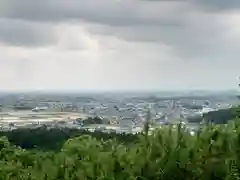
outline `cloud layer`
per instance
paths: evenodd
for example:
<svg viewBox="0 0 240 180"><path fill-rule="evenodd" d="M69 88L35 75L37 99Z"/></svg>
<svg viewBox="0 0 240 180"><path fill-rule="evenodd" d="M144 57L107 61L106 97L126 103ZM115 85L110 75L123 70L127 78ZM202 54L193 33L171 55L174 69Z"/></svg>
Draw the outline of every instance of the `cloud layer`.
<svg viewBox="0 0 240 180"><path fill-rule="evenodd" d="M195 89L199 88L218 89L236 88L237 84L238 69L240 65L238 48L240 44L240 29L238 23L240 19L240 2L236 0L225 1L221 0L203 1L192 0L164 1L132 0L120 0L116 1L104 0L99 1L83 0L73 0L69 1L59 0L44 0L40 1L24 0L20 1L8 0L2 0L0 4L0 70L5 73L0 78L2 89L34 89L38 88L53 89L79 89L83 90L120 89Z"/></svg>

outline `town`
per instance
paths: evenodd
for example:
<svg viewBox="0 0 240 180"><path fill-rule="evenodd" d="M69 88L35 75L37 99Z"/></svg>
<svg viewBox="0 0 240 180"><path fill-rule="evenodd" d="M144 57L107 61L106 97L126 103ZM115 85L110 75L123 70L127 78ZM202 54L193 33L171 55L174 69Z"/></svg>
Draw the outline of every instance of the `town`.
<svg viewBox="0 0 240 180"><path fill-rule="evenodd" d="M131 95L131 93L105 93L101 94L97 93L88 94L80 93L10 93L6 94L2 93L0 96L0 127L2 131L8 131L19 128L37 128L43 126L50 128L71 128L86 129L92 131L97 130L109 132L115 132L136 133L141 131L144 125L148 112L152 123L157 127L171 123L177 123L181 120L190 128L197 128L204 113L221 109L227 109L238 104L239 100L235 94L190 94L176 95L172 94L171 96L159 93L146 93Z"/></svg>

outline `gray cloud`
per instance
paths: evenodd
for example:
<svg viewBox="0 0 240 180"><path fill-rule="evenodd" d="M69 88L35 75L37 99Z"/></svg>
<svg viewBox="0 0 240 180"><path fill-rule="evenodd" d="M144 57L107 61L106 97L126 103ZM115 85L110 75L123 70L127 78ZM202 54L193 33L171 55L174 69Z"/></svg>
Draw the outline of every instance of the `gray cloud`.
<svg viewBox="0 0 240 180"><path fill-rule="evenodd" d="M167 23L161 25L143 26L132 26L130 27L126 26L122 27L102 26L89 26L88 31L97 34L112 35L124 40L129 41L152 43L158 44L161 43L174 48L176 51L177 55L184 58L203 57L214 55L216 51L224 52L222 50L227 50L226 46L228 45L221 36L224 30L224 26L219 23L217 17L213 15L206 15L201 13L196 15L190 12L189 14L185 14L186 17L182 16L182 21L175 21L175 24ZM223 48L225 49L218 49Z"/></svg>
<svg viewBox="0 0 240 180"><path fill-rule="evenodd" d="M41 46L48 45L55 42L56 40L53 32L51 28L45 25L33 23L30 23L23 21L7 19L0 19L0 42L8 45L17 46L29 46L27 47L36 46Z"/></svg>
<svg viewBox="0 0 240 180"><path fill-rule="evenodd" d="M76 0L72 0L71 3L61 0L55 0L49 1L45 0L41 1L24 0L20 1L8 0L4 0L0 2L0 18L15 19L27 22L24 26L19 26L20 23L16 24L16 23L9 22L4 25L2 29L2 37L0 40L10 44L35 44L32 42L38 43L38 45L51 42L50 34L45 32L44 36L44 31L49 31L42 28L40 32L38 28L30 27L30 22L49 22L54 23L74 21L74 20L107 25L113 30L118 31L117 27L120 31L124 27L131 27L134 29L140 29L139 33L135 30L136 36L131 35L132 31L121 33L119 35L124 37L119 37L127 40L140 41L159 41L161 36L151 33L154 32L159 34L155 29L156 26L162 27L162 31L174 28L178 26L182 26L183 19L183 15L188 6L186 3L180 2L175 2L169 3L165 1L157 2L152 2L133 0L132 1L124 0L116 2L117 1L108 0L94 1L84 0L80 1ZM101 34L106 34L109 30L105 28ZM145 30L141 28L143 26L150 27ZM176 16L176 14L181 14L181 16ZM50 40L50 42L44 41L46 40ZM19 31L17 33L13 31ZM48 36L47 38L43 37Z"/></svg>
<svg viewBox="0 0 240 180"><path fill-rule="evenodd" d="M239 73L239 62L240 30L238 25L239 13L234 11L238 8L237 1L227 1L226 6L222 0L190 0L172 1L120 0L116 2L112 0L95 1L91 0L71 0L71 2L63 0L44 0L40 1L26 0L0 0L0 54L1 64L0 69L2 73L0 77L1 88L8 89L34 88L59 89L63 88L76 89L97 89L101 88L114 89L163 89L216 88L236 87L237 83L235 79ZM55 46L41 48L29 48L50 44ZM26 46L22 48L11 47L11 46Z"/></svg>
<svg viewBox="0 0 240 180"><path fill-rule="evenodd" d="M0 17L15 18L28 20L43 21L67 21L70 19L78 19L83 20L90 21L102 24L107 24L115 26L136 25L142 24L149 25L153 24L154 25L159 24L166 23L166 20L171 23L171 19L176 19L175 13L180 13L184 11L184 9L178 7L184 6L185 3L181 2L174 2L169 4L167 1L155 2L151 2L135 0L128 1L128 0L117 1L107 0L96 1L82 0L80 1L76 0L72 0L71 3L67 1L61 0L53 0L49 1L45 0L41 1L24 0L20 1L10 0L4 0L0 2Z"/></svg>
<svg viewBox="0 0 240 180"><path fill-rule="evenodd" d="M204 10L209 11L226 11L240 9L240 1L238 0L194 0L195 5L198 6Z"/></svg>
<svg viewBox="0 0 240 180"><path fill-rule="evenodd" d="M174 48L179 56L186 58L190 58L203 57L219 54L226 52L232 55L232 50L225 41L222 36L224 30L222 25L217 17L214 13L221 10L229 10L239 8L240 0L193 0L171 1L155 1L123 0L119 1L107 0L96 1L86 0L72 0L71 2L62 0L44 0L40 1L24 0L19 1L11 0L2 0L0 3L0 17L12 19L20 19L29 23L28 25L22 26L16 25L9 23L2 28L0 33L2 34L1 40L10 44L20 44L38 45L50 43L53 41L52 34L45 28L36 28L29 25L31 22L49 22L54 23L74 21L83 21L96 25L88 27L89 33L114 36L127 41L131 41L151 43L162 43Z"/></svg>
<svg viewBox="0 0 240 180"><path fill-rule="evenodd" d="M19 1L11 0L2 0L0 3L0 17L17 18L28 20L47 21L66 21L70 19L78 19L96 22L101 24L118 25L152 25L160 25L167 20L168 22L179 17L190 8L195 9L199 9L211 11L223 10L240 9L240 0L164 0L156 0L152 1L146 0L122 0L120 1L104 0L99 1L85 0L80 1L76 0L67 1L61 0L50 0L52 1L44 0L40 1L24 0Z"/></svg>

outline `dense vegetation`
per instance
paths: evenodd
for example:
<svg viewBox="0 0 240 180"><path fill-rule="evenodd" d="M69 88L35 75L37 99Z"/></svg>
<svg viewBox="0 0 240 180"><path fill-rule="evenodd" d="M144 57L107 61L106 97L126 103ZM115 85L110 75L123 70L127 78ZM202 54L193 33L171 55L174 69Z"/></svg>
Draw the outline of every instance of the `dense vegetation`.
<svg viewBox="0 0 240 180"><path fill-rule="evenodd" d="M240 109L233 107L235 108L223 109L216 111L209 112L205 114L204 113L204 118L207 123L222 124L226 124L228 120L233 119L236 117L237 113L237 111Z"/></svg>
<svg viewBox="0 0 240 180"><path fill-rule="evenodd" d="M229 120L233 119L238 115L236 114L240 114L236 112L238 111L240 112L240 109L235 107L233 107L233 108L217 110L218 111L211 111L207 113L204 113L202 117L199 113L199 115L195 115L187 117L187 121L191 123L201 123L203 120L203 118L206 123L222 124L226 124Z"/></svg>
<svg viewBox="0 0 240 180"><path fill-rule="evenodd" d="M100 117L96 116L97 117L89 117L86 119L81 122L85 125L96 124L103 124L104 122Z"/></svg>
<svg viewBox="0 0 240 180"><path fill-rule="evenodd" d="M229 125L209 125L203 128L193 137L186 129L180 125L175 129L170 126L156 130L152 135L147 136L148 126L145 127L145 133L137 135L126 135L108 134L97 132L89 134L75 130L66 129L62 130L48 130L43 128L36 130L18 130L11 132L6 132L1 134L7 136L0 139L0 179L9 180L21 179L28 180L57 180L61 179L84 180L158 180L160 179L165 180L199 180L212 180L216 179L231 180L240 178L240 123L237 121L229 121ZM37 149L32 149L36 145Z"/></svg>
<svg viewBox="0 0 240 180"><path fill-rule="evenodd" d="M90 132L86 130L72 129L68 128L58 129L60 128L48 129L44 127L40 127L42 128L32 129L18 129L11 131L0 132L0 136L5 136L11 144L13 144L22 148L30 150L35 149L37 149L43 151L60 151L63 145L68 139L77 137L85 135L88 135L98 140L102 140L106 141L110 139L116 139L119 143L130 144L128 143L133 143L137 141L137 135L129 134L117 134L113 132L111 133L106 133L99 131L94 132Z"/></svg>

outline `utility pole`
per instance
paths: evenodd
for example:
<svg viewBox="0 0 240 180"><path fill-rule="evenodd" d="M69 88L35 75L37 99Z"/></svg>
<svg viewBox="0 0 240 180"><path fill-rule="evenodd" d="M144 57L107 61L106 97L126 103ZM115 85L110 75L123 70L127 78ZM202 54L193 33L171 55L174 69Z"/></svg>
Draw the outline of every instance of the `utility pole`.
<svg viewBox="0 0 240 180"><path fill-rule="evenodd" d="M240 119L240 106L238 103L236 110L236 118L239 119ZM239 101L240 99L240 93L238 91L237 97ZM240 88L240 82L238 85L238 88ZM240 76L238 79L240 80Z"/></svg>

